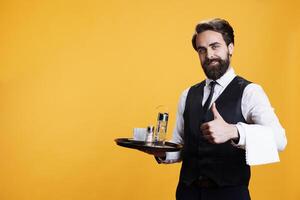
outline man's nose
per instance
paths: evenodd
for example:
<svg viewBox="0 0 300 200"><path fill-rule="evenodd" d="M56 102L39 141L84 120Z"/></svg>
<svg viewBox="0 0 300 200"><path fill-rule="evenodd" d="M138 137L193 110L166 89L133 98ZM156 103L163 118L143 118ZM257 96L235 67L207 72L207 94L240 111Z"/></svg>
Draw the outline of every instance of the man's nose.
<svg viewBox="0 0 300 200"><path fill-rule="evenodd" d="M213 50L209 49L207 51L207 56L206 54L207 58L211 59L214 58L214 54Z"/></svg>

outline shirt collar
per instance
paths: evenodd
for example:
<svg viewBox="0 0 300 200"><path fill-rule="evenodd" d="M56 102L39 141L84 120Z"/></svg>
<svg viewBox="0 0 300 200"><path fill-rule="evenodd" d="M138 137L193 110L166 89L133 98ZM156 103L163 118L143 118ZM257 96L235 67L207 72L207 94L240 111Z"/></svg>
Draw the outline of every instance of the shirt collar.
<svg viewBox="0 0 300 200"><path fill-rule="evenodd" d="M233 80L236 75L233 68L230 65L228 69L223 76L216 80L216 81L220 86L225 87ZM214 80L206 78L206 86L207 86Z"/></svg>

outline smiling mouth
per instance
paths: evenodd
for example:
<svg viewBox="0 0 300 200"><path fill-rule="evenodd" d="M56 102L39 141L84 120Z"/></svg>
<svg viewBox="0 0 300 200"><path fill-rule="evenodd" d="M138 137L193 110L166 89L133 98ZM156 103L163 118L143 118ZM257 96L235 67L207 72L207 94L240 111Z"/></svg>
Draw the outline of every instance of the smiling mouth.
<svg viewBox="0 0 300 200"><path fill-rule="evenodd" d="M217 61L212 61L212 63L211 61L209 65L216 65L220 63Z"/></svg>

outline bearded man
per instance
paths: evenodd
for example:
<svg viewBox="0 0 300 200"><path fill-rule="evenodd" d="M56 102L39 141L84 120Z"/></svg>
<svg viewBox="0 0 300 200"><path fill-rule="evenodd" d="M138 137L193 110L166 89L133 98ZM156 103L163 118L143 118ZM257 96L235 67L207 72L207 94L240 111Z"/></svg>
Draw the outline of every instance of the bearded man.
<svg viewBox="0 0 300 200"><path fill-rule="evenodd" d="M230 64L234 48L234 30L226 20L220 19L207 20L196 25L195 32L192 38L192 44L199 57L202 67L207 79L185 90L180 97L175 127L171 142L182 144L184 149L180 152L155 155L158 162L167 164L182 161L182 166L176 194L176 200L250 200L248 188L250 177L250 165L255 165L275 162L279 162L278 151L283 151L287 143L285 133L262 87L236 75L233 68Z"/></svg>

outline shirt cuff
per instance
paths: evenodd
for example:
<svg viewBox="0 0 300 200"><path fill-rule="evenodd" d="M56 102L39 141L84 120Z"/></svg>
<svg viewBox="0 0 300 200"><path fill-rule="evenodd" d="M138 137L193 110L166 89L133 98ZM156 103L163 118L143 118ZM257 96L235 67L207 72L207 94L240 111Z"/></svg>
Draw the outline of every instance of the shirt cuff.
<svg viewBox="0 0 300 200"><path fill-rule="evenodd" d="M238 131L239 137L239 139L238 143L234 143L232 140L232 145L240 148L245 148L246 139L245 138L245 132L244 127L243 127L241 122L240 122L236 124L236 127Z"/></svg>
<svg viewBox="0 0 300 200"><path fill-rule="evenodd" d="M170 164L178 162L182 161L181 160L181 152L179 151L177 152L166 152L166 157L155 157L156 161L160 164L162 163L163 164Z"/></svg>

